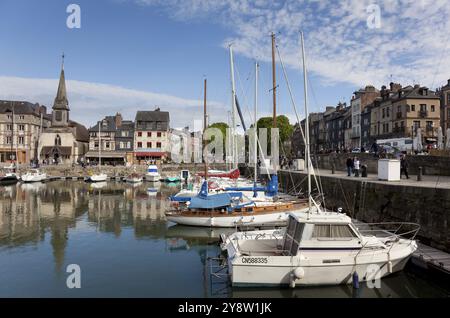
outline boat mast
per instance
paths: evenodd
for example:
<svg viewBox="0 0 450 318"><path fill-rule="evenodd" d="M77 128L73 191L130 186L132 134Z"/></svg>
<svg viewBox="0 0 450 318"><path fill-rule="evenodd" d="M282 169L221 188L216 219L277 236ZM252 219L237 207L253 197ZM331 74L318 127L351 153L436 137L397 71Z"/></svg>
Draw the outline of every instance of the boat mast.
<svg viewBox="0 0 450 318"><path fill-rule="evenodd" d="M203 137L204 138L207 128L207 80L205 77L204 82L204 124ZM204 143L204 153L205 167L204 165L205 173L205 180L207 180L208 176L208 165L207 158L206 143L204 139L203 138Z"/></svg>
<svg viewBox="0 0 450 318"><path fill-rule="evenodd" d="M258 74L259 66L258 62L255 62L255 93L254 120L254 189L256 189L257 181L257 171L258 147L257 142L258 144L257 137L257 120L258 98ZM256 190L254 194L256 198Z"/></svg>
<svg viewBox="0 0 450 318"><path fill-rule="evenodd" d="M102 121L99 121L99 170L101 170L101 145L102 147L101 140L101 125Z"/></svg>
<svg viewBox="0 0 450 318"><path fill-rule="evenodd" d="M234 67L234 63L232 46L231 45L229 46L230 56L231 80L232 90L232 120L231 118L232 125L231 129L232 147L232 157L233 162L232 164L234 168L237 168L236 152L235 145L235 138L236 116L236 93L235 86Z"/></svg>
<svg viewBox="0 0 450 318"><path fill-rule="evenodd" d="M311 201L311 168L310 151L309 128L309 116L308 105L307 82L306 59L305 53L304 42L304 36L302 31L301 33L302 56L303 62L304 88L304 95L305 117L305 159L307 168L308 180L308 207L309 205L308 214L308 219L311 212L312 199Z"/></svg>
<svg viewBox="0 0 450 318"><path fill-rule="evenodd" d="M276 82L276 72L275 53L275 46L276 48L275 39L275 34L272 32L271 36L272 40L272 67L273 91L273 128L277 128L277 120L276 101L276 91L277 87Z"/></svg>

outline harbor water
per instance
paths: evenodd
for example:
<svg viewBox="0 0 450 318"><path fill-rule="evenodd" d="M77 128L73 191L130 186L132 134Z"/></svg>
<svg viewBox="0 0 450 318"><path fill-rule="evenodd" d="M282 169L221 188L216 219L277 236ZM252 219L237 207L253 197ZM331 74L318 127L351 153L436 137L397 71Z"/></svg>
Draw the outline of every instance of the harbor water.
<svg viewBox="0 0 450 318"><path fill-rule="evenodd" d="M344 286L285 289L276 288L264 289L231 288L225 278L211 275L215 269L207 259L217 257L220 253L218 238L222 230L181 226L165 221L164 213L168 206L166 197L179 191L179 185L142 183L134 185L118 182L87 184L81 181L64 181L60 180L41 184L21 184L0 187L0 297L305 297L448 297L450 293L449 287L409 265L404 271L381 280L381 288L371 288L363 283L357 291L350 286ZM71 264L79 265L81 288L68 288L67 281L72 271L67 271Z"/></svg>

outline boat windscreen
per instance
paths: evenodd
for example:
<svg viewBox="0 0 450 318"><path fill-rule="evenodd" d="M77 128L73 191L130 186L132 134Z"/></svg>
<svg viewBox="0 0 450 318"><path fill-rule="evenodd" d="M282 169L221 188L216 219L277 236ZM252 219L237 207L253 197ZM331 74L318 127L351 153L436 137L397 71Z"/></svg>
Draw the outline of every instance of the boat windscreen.
<svg viewBox="0 0 450 318"><path fill-rule="evenodd" d="M284 255L289 256L293 256L297 255L300 243L304 228L304 223L299 223L293 216L289 216L288 224L283 243L283 251Z"/></svg>

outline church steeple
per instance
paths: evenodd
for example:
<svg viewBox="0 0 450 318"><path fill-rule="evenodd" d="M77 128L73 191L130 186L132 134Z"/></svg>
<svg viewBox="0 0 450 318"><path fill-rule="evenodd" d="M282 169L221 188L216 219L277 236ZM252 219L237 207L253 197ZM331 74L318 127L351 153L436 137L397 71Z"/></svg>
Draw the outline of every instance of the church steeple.
<svg viewBox="0 0 450 318"><path fill-rule="evenodd" d="M58 88L57 93L57 95L54 102L53 109L60 109L69 110L68 101L67 97L65 81L64 66L64 53L62 56L62 63L60 76Z"/></svg>
<svg viewBox="0 0 450 318"><path fill-rule="evenodd" d="M62 63L60 76L58 88L56 98L55 98L53 107L52 126L67 126L69 119L69 105L67 97L66 87L65 83L64 64L64 53L62 56Z"/></svg>

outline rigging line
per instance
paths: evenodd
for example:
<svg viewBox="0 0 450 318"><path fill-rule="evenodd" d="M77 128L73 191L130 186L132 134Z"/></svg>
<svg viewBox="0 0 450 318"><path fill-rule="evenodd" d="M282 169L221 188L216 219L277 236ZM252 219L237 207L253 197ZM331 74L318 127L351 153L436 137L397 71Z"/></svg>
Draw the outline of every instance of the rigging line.
<svg viewBox="0 0 450 318"><path fill-rule="evenodd" d="M297 189L294 181L290 167L289 167L287 171L288 171L289 176L294 188L295 193L297 193ZM280 139L281 150L282 148L283 154L286 158L287 157L286 155L286 151L284 145L281 141Z"/></svg>
<svg viewBox="0 0 450 318"><path fill-rule="evenodd" d="M434 86L435 81L438 71L440 68L443 58L443 57L447 50L448 44L450 37L450 32L447 36L445 44L445 49L443 50L442 51L438 64L434 73L433 76L432 89Z"/></svg>
<svg viewBox="0 0 450 318"><path fill-rule="evenodd" d="M319 166L318 162L317 157L315 157L315 161L316 163L318 176L319 184L318 186L319 190L319 195L322 194L322 200L324 208L325 209L326 209L325 196L323 189L322 183L321 180L321 175Z"/></svg>
<svg viewBox="0 0 450 318"><path fill-rule="evenodd" d="M298 114L295 101L293 96L292 91L290 84L284 64L278 46L276 46L276 48L280 62L280 63L282 67L284 77L286 81L291 101L293 105L294 110L297 120L298 125L300 129L302 137L306 145L305 135L301 126L301 122ZM316 186L319 188L320 181L319 183L315 174L313 174L314 180L316 184ZM314 168L312 167L311 167L313 171L314 172ZM310 160L310 158L307 159Z"/></svg>
<svg viewBox="0 0 450 318"><path fill-rule="evenodd" d="M238 85L241 91L243 99L242 97L242 100L245 108L246 108L248 114L250 111L248 107L248 103L246 91L243 86L242 81L239 70L235 63L235 70L237 75L238 81ZM247 81L248 81L253 71L251 70L246 80ZM241 107L242 109L242 104Z"/></svg>

